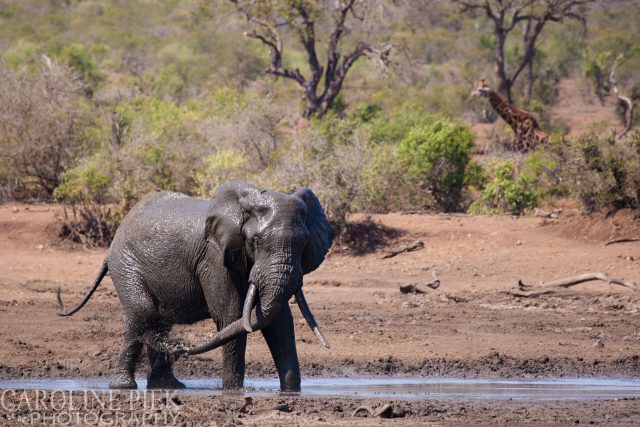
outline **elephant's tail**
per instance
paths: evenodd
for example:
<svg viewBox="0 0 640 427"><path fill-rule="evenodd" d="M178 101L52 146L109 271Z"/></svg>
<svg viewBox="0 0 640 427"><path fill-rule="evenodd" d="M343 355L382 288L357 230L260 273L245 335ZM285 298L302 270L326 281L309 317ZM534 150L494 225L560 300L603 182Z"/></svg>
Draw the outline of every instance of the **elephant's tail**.
<svg viewBox="0 0 640 427"><path fill-rule="evenodd" d="M61 290L59 286L57 293L57 314L60 316L70 316L78 311L86 304L93 294L98 287L102 280L108 272L108 263L106 257L102 265L101 269L92 286L87 292L80 303L80 304L70 311L66 311L63 304L61 297Z"/></svg>

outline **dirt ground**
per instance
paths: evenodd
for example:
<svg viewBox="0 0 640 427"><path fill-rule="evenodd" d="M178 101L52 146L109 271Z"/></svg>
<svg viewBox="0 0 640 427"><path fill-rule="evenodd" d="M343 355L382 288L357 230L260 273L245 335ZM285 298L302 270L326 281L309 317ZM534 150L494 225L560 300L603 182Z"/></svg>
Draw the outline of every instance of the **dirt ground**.
<svg viewBox="0 0 640 427"><path fill-rule="evenodd" d="M602 282L585 283L559 293L529 298L510 295L519 280L530 285L589 272L601 272L640 283L640 242L605 244L619 238L640 238L640 222L624 211L608 216L583 216L568 204L556 218L536 216L522 218L455 215L389 214L370 218L380 226L374 230L365 227L353 243L333 249L325 263L305 279L305 294L332 347L323 349L295 309L297 341L303 376L393 375L522 378L545 377L640 377L640 292ZM107 277L86 307L70 319L55 315L55 291L60 286L66 304L78 303L97 273L106 250L88 250L56 240L56 205L0 205L0 343L0 379L109 376L116 358L123 324L119 304L112 283ZM605 423L636 425L640 423L640 400L578 402L466 401L412 401L341 398L306 398L287 396L257 398L251 411L240 412L242 395L218 397L180 396L180 422L189 425L229 424L276 425L467 424L548 423L552 424ZM219 373L220 351L178 360L176 373L183 378L214 376ZM249 337L247 375L277 377L271 358L260 333ZM378 407L391 402L393 420L351 417L352 411L362 404ZM175 329L173 334L198 343L215 330L212 321ZM438 278L440 286L420 294L403 294L399 286L428 284ZM387 252L408 246L419 240L425 248L384 259ZM10 414L0 408L0 422L11 425Z"/></svg>

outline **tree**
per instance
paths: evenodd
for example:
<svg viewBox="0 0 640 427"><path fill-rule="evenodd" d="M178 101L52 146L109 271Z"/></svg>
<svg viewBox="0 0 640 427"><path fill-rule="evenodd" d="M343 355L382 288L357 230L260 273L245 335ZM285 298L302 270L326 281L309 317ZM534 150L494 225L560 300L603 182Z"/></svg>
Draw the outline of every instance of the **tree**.
<svg viewBox="0 0 640 427"><path fill-rule="evenodd" d="M495 38L495 69L497 92L512 102L512 89L517 79L525 68L529 67L529 79L533 78L533 63L539 36L547 24L551 22L562 22L566 19L573 19L585 23L585 6L596 0L453 0L453 2L460 5L463 13L478 10L484 13L493 22ZM505 53L505 46L510 33L516 29L520 29L522 33L523 56L512 67L507 64ZM530 91L531 81L527 90Z"/></svg>
<svg viewBox="0 0 640 427"><path fill-rule="evenodd" d="M248 1L230 0L238 12L244 15L250 28L245 32L245 36L258 40L270 50L270 61L266 73L276 76L294 80L303 91L304 107L303 117L323 116L333 105L343 86L347 74L356 61L364 57L375 58L386 64L391 50L390 46L374 45L368 41L358 40L347 53L341 52L343 42L349 31L347 24L348 20L363 22L367 20L374 2L366 0L337 0L333 1L289 0L254 0ZM284 50L283 35L293 34L299 41L304 49L309 70L306 76L298 68L288 68L283 65L283 54ZM318 55L317 39L318 23L329 17L331 21L326 50L326 63L322 64Z"/></svg>
<svg viewBox="0 0 640 427"><path fill-rule="evenodd" d="M42 190L47 197L52 196L54 189L61 183L61 177L65 171L76 165L80 157L92 149L96 142L96 122L90 106L84 98L84 85L69 66L55 64L45 55L45 66L35 72L30 72L25 68L15 70L0 64L0 157L7 166L0 169L0 174L12 174L18 182L17 189L27 192L36 189Z"/></svg>

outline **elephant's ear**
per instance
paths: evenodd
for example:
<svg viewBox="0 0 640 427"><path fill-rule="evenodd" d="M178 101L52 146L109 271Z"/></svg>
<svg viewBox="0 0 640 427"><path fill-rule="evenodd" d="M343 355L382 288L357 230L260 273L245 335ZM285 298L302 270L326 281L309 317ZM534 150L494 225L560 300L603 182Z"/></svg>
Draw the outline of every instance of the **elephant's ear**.
<svg viewBox="0 0 640 427"><path fill-rule="evenodd" d="M323 261L333 242L333 230L317 197L310 188L301 188L294 193L294 195L304 201L307 206L307 219L306 223L307 227L310 232L310 237L304 250L301 258L303 273L307 274L318 268Z"/></svg>
<svg viewBox="0 0 640 427"><path fill-rule="evenodd" d="M205 233L207 239L217 244L223 252L224 264L228 269L233 269L245 275L247 269L247 265L244 241L242 231L242 227L246 218L246 214L241 206L241 199L259 191L256 187L241 181L231 181L221 185L216 189L207 214Z"/></svg>

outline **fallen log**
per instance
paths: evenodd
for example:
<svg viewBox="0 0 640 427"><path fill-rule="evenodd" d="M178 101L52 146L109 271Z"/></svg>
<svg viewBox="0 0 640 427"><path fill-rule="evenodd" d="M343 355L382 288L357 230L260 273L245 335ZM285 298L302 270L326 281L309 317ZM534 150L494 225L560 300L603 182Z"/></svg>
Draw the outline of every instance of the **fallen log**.
<svg viewBox="0 0 640 427"><path fill-rule="evenodd" d="M366 406L361 406L355 409L353 413L352 412L352 417L357 417L359 412L364 412L368 413L371 417L390 418L393 414L393 406L388 403L381 406L381 407L376 410L370 407Z"/></svg>
<svg viewBox="0 0 640 427"><path fill-rule="evenodd" d="M587 273L580 275L548 282L536 287L524 284L520 279L518 282L517 289L513 290L501 291L512 296L525 297L534 297L556 293L561 290L565 290L571 287L585 282L597 280L606 282L611 285L617 285L637 290L637 285L633 282L618 278L612 277L604 272L597 272L593 273Z"/></svg>
<svg viewBox="0 0 640 427"><path fill-rule="evenodd" d="M405 253L411 252L423 249L425 246L424 242L423 242L419 240L408 246L406 246L400 249L387 252L384 256L381 257L381 259L386 259L394 257L400 254Z"/></svg>
<svg viewBox="0 0 640 427"><path fill-rule="evenodd" d="M425 285L420 284L416 284L400 285L399 288L401 293L406 294L412 293L415 294L424 294L430 292L424 287L427 287L433 290L437 289L440 285L440 281L441 280L437 279L433 282L428 283Z"/></svg>
<svg viewBox="0 0 640 427"><path fill-rule="evenodd" d="M617 238L619 239L615 239L609 240L606 244L605 242L605 246L608 246L614 244L624 243L635 242L640 241L640 238Z"/></svg>

